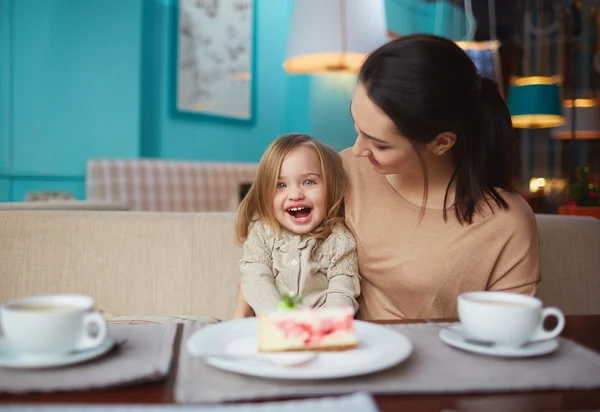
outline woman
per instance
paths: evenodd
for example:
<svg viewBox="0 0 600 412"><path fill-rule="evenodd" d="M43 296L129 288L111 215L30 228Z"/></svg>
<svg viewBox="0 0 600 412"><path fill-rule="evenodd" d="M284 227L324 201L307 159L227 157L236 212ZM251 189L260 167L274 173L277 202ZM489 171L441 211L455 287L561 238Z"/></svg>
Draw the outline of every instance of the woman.
<svg viewBox="0 0 600 412"><path fill-rule="evenodd" d="M456 298L460 293L477 290L498 290L534 295L540 280L539 243L535 215L513 186L519 174L519 159L508 110L493 81L479 76L472 61L454 42L437 36L417 34L391 41L371 54L362 66L350 109L358 136L352 149L342 153L349 182L345 200L346 222L356 238L362 292L357 316L361 319L456 318ZM251 316L252 312L240 296L234 317Z"/></svg>

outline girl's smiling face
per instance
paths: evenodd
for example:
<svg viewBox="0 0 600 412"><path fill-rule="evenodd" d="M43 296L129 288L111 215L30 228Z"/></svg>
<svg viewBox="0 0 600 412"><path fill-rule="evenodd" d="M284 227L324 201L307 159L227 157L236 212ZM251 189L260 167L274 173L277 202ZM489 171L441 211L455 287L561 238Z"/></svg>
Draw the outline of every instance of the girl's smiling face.
<svg viewBox="0 0 600 412"><path fill-rule="evenodd" d="M281 226L296 234L306 234L311 232L321 225L326 215L327 190L324 183L320 158L315 150L309 146L303 145L290 152L285 158L280 168L273 201L273 214Z"/></svg>

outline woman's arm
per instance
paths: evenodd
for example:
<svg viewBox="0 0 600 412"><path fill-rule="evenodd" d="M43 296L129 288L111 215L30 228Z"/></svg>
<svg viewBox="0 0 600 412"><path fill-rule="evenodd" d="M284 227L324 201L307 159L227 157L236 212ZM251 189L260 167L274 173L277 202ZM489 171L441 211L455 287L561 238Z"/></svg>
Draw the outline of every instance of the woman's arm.
<svg viewBox="0 0 600 412"><path fill-rule="evenodd" d="M353 308L355 312L358 310L358 304L356 299L360 294L360 279L357 260L355 239L348 229L342 226L337 226L327 241L329 244L330 264L327 272L328 282L328 287L326 300L324 306L326 307L341 306L348 306Z"/></svg>
<svg viewBox="0 0 600 412"><path fill-rule="evenodd" d="M238 290L235 310L232 319L239 319L249 317L251 317L255 315L254 311L250 305L246 301L242 292L241 287L241 283Z"/></svg>

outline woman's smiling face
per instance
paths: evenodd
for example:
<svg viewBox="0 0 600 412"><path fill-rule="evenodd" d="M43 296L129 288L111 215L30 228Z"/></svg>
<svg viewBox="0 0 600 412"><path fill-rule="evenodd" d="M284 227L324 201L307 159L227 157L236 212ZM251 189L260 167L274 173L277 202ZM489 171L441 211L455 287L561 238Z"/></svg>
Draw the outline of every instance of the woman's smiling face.
<svg viewBox="0 0 600 412"><path fill-rule="evenodd" d="M355 90L350 108L357 135L356 141L352 149L354 156L368 158L377 173L384 175L397 174L410 174L422 170L418 154L415 148L407 138L401 135L393 121L376 105L370 99L364 86L359 83Z"/></svg>

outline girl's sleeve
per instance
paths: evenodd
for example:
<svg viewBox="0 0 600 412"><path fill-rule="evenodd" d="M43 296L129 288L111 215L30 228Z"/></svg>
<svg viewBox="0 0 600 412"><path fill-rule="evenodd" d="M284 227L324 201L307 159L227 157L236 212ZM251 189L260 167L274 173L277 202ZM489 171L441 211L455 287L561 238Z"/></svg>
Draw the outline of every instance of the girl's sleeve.
<svg viewBox="0 0 600 412"><path fill-rule="evenodd" d="M325 249L329 254L329 267L327 272L328 284L327 296L324 307L345 306L352 307L356 313L358 309L357 297L360 295L360 278L358 268L355 239L349 230L344 225L338 225L326 241L329 246Z"/></svg>
<svg viewBox="0 0 600 412"><path fill-rule="evenodd" d="M280 297L275 286L274 276L272 268L272 249L269 245L270 236L265 224L256 221L251 227L249 231L248 237L243 246L243 256L240 262L240 269L242 273L241 287L243 295L246 301L257 314L262 311L275 309L279 303Z"/></svg>

